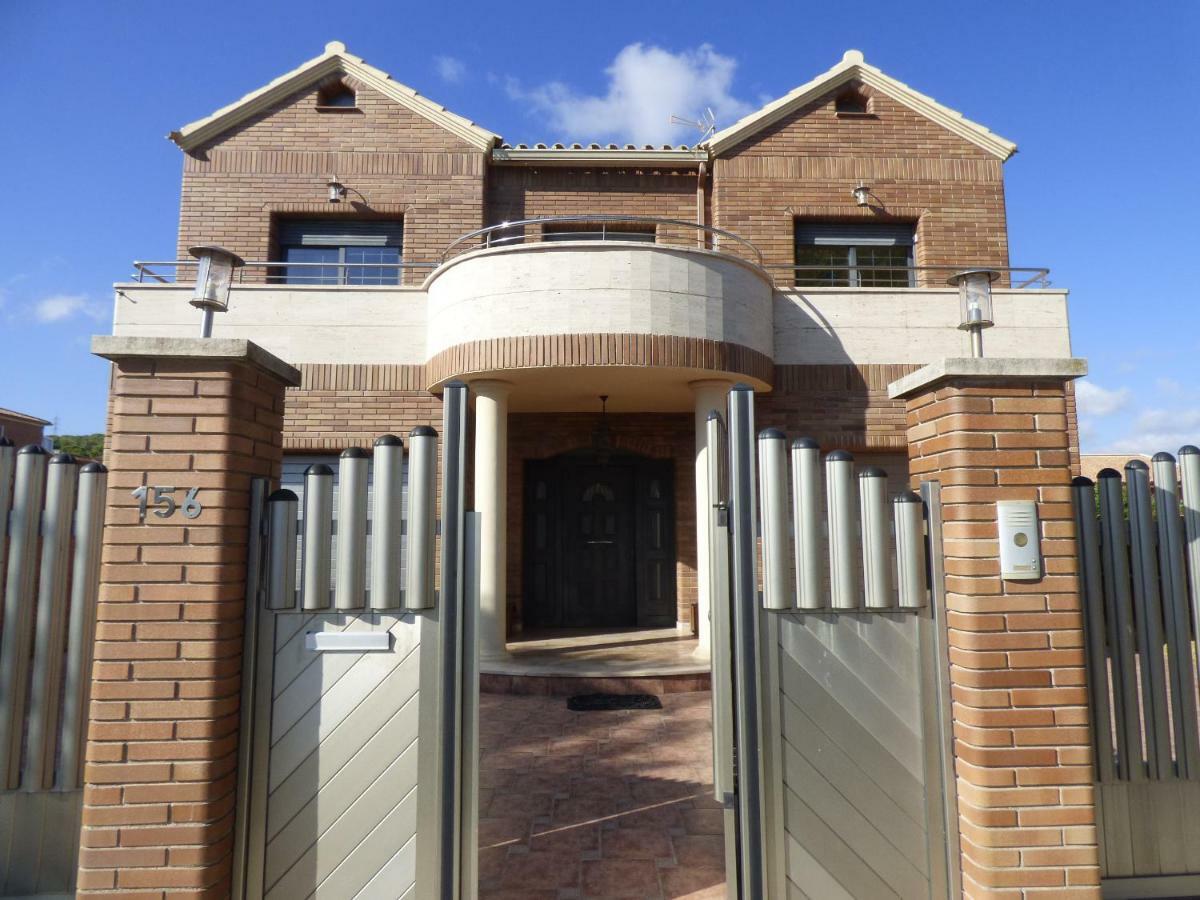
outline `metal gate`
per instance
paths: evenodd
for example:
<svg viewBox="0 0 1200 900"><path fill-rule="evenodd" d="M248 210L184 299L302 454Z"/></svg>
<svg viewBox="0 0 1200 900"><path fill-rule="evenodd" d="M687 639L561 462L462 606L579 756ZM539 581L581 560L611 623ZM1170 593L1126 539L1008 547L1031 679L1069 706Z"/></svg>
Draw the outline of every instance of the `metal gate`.
<svg viewBox="0 0 1200 900"><path fill-rule="evenodd" d="M441 529L436 522L438 435L429 427L413 429L405 443L391 434L377 439L372 456L351 448L340 456L335 503L333 470L326 465L310 465L304 477L303 504L295 492L283 488L266 497L266 483L255 484L246 636L234 895L249 898L459 898L474 884L475 710L477 686L474 629L477 522L465 509L466 387L457 384L446 386L441 454Z"/></svg>
<svg viewBox="0 0 1200 900"><path fill-rule="evenodd" d="M1195 647L1200 631L1200 450L1190 446L1181 449L1178 462L1168 452L1155 455L1151 468L1138 459L1128 463L1123 474L1111 468L1100 471L1097 484L1080 477L1074 482L1096 770L1096 807L1103 893L1111 897L1171 897L1200 895L1200 744Z"/></svg>
<svg viewBox="0 0 1200 900"><path fill-rule="evenodd" d="M726 806L731 858L730 895L742 898L939 898L959 895L957 814L954 801L941 562L939 485L925 482L920 496L906 491L887 502L885 472L868 466L857 472L851 455L835 450L823 459L815 442L799 439L788 448L783 433L768 428L754 439L753 391L739 386L730 392L727 435L722 413L710 414L708 433L711 512L715 790Z"/></svg>

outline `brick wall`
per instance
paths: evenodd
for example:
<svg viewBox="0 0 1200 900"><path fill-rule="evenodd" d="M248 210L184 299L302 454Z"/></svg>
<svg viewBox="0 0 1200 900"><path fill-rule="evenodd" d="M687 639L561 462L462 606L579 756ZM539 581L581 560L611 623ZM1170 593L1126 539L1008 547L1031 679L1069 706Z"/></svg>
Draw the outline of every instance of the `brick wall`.
<svg viewBox="0 0 1200 900"><path fill-rule="evenodd" d="M916 256L917 265L1008 266L1008 252L1002 164L997 158L877 91L871 100L871 117L839 117L834 110L835 91L744 140L714 161L713 224L756 242L770 264L794 264L794 222L797 217L918 221ZM871 189L871 208L857 207L850 191L862 179ZM930 283L944 283L945 276L929 277Z"/></svg>
<svg viewBox="0 0 1200 900"><path fill-rule="evenodd" d="M1056 897L1097 897L1099 880L1081 614L1070 488L1072 461L1068 450L1067 395L1062 384L1019 385L956 380L910 398L907 403L912 479L936 478L943 484L945 559L956 765L965 895L972 897L1046 896L1038 890L1052 888ZM1038 501L1046 576L1037 582L1001 581L999 574L995 501L1002 499Z"/></svg>
<svg viewBox="0 0 1200 900"><path fill-rule="evenodd" d="M87 752L79 882L81 894L117 889L149 898L187 892L217 897L228 892L231 860L245 583L249 487L252 476L277 477L281 457L282 383L257 367L225 360L124 359L116 363L107 460L110 470ZM181 488L196 487L203 510L197 518L147 516L141 522L132 489L146 484Z"/></svg>
<svg viewBox="0 0 1200 900"><path fill-rule="evenodd" d="M334 112L317 112L316 101L320 85L299 93L230 130L207 145L184 155L178 249L181 260L193 244L219 243L251 260L273 259L271 222L273 215L319 216L362 215L404 219L404 261L429 262L439 258L444 247L458 236L482 226L485 154L399 104L348 78L346 82L357 89L357 109ZM349 191L344 203L328 203L326 182L335 173ZM428 270L406 273L405 283L420 283Z"/></svg>

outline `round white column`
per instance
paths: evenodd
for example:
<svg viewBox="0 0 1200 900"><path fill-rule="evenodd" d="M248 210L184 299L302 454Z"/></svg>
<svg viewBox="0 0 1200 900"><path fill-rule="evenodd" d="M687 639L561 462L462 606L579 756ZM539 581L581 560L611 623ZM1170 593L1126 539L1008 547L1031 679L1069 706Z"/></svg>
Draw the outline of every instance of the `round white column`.
<svg viewBox="0 0 1200 900"><path fill-rule="evenodd" d="M708 484L707 420L710 411L716 409L725 415L731 382L717 379L709 379L689 383L694 398L695 422L695 466L697 577L698 595L698 645L695 652L696 658L707 659L711 657L710 617L711 602L709 533L707 517L711 506Z"/></svg>
<svg viewBox="0 0 1200 900"><path fill-rule="evenodd" d="M479 641L481 658L503 657L506 653L507 589L506 585L507 445L507 409L510 384L502 381L484 380L470 383L475 399L474 503L481 520Z"/></svg>

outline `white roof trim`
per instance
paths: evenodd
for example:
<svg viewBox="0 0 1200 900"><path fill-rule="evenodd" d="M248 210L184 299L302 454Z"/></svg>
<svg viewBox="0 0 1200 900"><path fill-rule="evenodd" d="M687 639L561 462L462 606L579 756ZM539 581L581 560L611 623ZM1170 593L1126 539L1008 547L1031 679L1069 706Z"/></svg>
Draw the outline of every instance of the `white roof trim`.
<svg viewBox="0 0 1200 900"><path fill-rule="evenodd" d="M691 165L708 160L709 154L706 149L684 150L679 149L661 150L652 150L545 148L495 148L492 152L493 162L514 164L537 163L552 165L615 165L632 164L655 165Z"/></svg>
<svg viewBox="0 0 1200 900"><path fill-rule="evenodd" d="M332 74L340 72L363 83L481 150L487 150L499 141L499 136L452 112L394 80L385 72L368 64L362 59L347 52L344 44L335 41L327 44L323 53L208 116L186 125L168 136L184 150L190 150L210 140L237 124L269 108L288 96Z"/></svg>
<svg viewBox="0 0 1200 900"><path fill-rule="evenodd" d="M838 64L812 80L712 136L706 144L714 156L726 151L756 132L778 121L798 109L845 83L858 80L884 93L918 113L1003 160L1007 160L1017 149L1016 144L995 134L983 126L965 118L962 114L917 91L866 63L860 50L848 50Z"/></svg>

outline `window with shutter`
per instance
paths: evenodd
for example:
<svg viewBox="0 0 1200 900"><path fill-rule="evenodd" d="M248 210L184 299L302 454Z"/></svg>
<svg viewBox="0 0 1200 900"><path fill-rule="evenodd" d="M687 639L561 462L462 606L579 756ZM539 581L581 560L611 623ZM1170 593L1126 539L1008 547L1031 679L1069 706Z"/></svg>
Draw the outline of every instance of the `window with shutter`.
<svg viewBox="0 0 1200 900"><path fill-rule="evenodd" d="M276 230L280 261L288 264L282 278L287 284L348 285L396 285L400 283L403 224L398 220L356 219L344 217L325 219L283 219L278 221Z"/></svg>
<svg viewBox="0 0 1200 900"><path fill-rule="evenodd" d="M797 220L795 237L795 285L802 287L826 286L865 287L915 287L913 264L914 228L912 224L878 223L840 223Z"/></svg>

